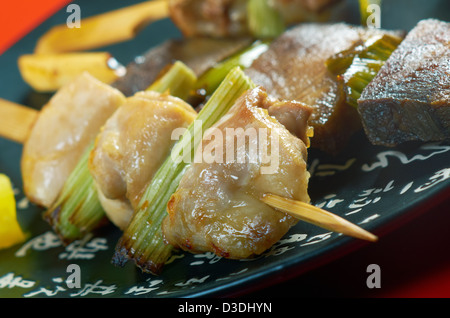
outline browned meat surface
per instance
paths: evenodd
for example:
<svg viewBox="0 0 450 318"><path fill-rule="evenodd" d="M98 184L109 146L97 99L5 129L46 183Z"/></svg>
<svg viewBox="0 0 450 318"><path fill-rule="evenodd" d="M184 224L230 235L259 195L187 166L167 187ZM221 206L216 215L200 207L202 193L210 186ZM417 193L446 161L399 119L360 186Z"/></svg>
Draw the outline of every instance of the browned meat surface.
<svg viewBox="0 0 450 318"><path fill-rule="evenodd" d="M218 37L239 36L248 35L249 31L247 17L247 6L248 0L169 0L169 7L171 18L184 35L189 36L209 36ZM327 8L341 0L274 0L269 2L279 13L287 25L307 21L318 21L321 17L321 13Z"/></svg>
<svg viewBox="0 0 450 318"><path fill-rule="evenodd" d="M58 91L42 109L24 146L21 161L21 168L25 193L32 202L47 207L53 203L59 194L66 180L76 165L79 159L94 140L100 129L108 119L125 100L125 96L117 90L99 81L88 74L84 73Z"/></svg>
<svg viewBox="0 0 450 318"><path fill-rule="evenodd" d="M210 36L212 35L222 37L231 35L238 36L247 35L246 16L246 0L170 0L169 3L170 16L172 20L183 33L186 36L205 35Z"/></svg>
<svg viewBox="0 0 450 318"><path fill-rule="evenodd" d="M178 60L182 61L198 75L200 75L218 62L226 58L242 49L251 43L250 39L246 38L229 40L225 39L189 38L190 39L169 40L158 46L151 49L142 56L137 57L134 61L127 65L127 71L125 75L117 80L112 86L118 89L127 96L131 96L137 92L144 90L153 83L160 73L163 70L169 65Z"/></svg>
<svg viewBox="0 0 450 318"><path fill-rule="evenodd" d="M296 136L304 142L307 147L311 146L310 145L310 139L313 135L313 128L309 126L308 122L311 116L313 109L299 102L291 102L287 101L277 102L273 102L272 100L268 100L270 105L263 105L260 107L266 108L269 115L274 117L292 134ZM308 107L308 111L306 111L305 107Z"/></svg>
<svg viewBox="0 0 450 318"><path fill-rule="evenodd" d="M341 23L337 24L326 24L306 23L298 26L286 32L277 39L273 41L268 50L261 55L245 72L256 84L264 87L270 95L280 99L300 101L314 108L310 123L314 128L314 136L311 140L311 146L333 154L339 152L346 144L350 136L362 127L358 112L354 108L347 104L344 91L336 76L330 73L324 63L335 54L351 48L375 33L384 31L366 29Z"/></svg>
<svg viewBox="0 0 450 318"><path fill-rule="evenodd" d="M146 91L137 93L133 96L128 98L125 102L106 122L96 139L95 145L90 155L89 168L98 190L100 201L109 219L121 229L125 229L147 185L168 155L175 141L171 139L173 130L181 127L186 128L198 115L192 107L180 99L164 94Z"/></svg>
<svg viewBox="0 0 450 318"><path fill-rule="evenodd" d="M292 134L273 117L269 115L268 109L282 107L283 102L277 102L270 99L262 88L256 88L244 94L224 117L212 127L222 133L221 137L204 136L200 154L204 155L211 152L211 146L215 149L215 154L220 153L221 162L201 160L194 161L184 174L177 190L172 196L168 204L168 216L163 220L162 230L167 242L178 248L192 252L204 252L209 251L226 258L239 259L262 253L280 239L297 220L262 203L259 197L268 192L309 203L308 188L309 174L306 169L307 149L304 142ZM245 143L234 142L234 138L227 138L227 131L242 128L242 134L250 129L257 131L264 129L276 138L268 138L266 142L258 138L246 138ZM256 155L250 150L251 144L259 148L267 145L271 150L275 142L279 144L276 160L278 164L264 162L261 156ZM306 123L312 109L300 104L297 108L298 127L303 122L303 136L308 127ZM295 102L287 102L292 110ZM271 164L273 169L264 172ZM228 159L230 154L235 155Z"/></svg>
<svg viewBox="0 0 450 318"><path fill-rule="evenodd" d="M415 28L409 32L405 39L389 58L371 83L366 87L358 101L358 105L366 134L372 143L390 146L412 140L430 141L441 140L450 138L450 23L430 19L419 22Z"/></svg>
<svg viewBox="0 0 450 318"><path fill-rule="evenodd" d="M341 2L343 0L276 0L278 1L273 1L274 5L281 13L283 18L287 24L293 24L301 22L305 22L322 21L324 18L321 14L328 9L333 7L337 3ZM325 15L325 19L327 16Z"/></svg>

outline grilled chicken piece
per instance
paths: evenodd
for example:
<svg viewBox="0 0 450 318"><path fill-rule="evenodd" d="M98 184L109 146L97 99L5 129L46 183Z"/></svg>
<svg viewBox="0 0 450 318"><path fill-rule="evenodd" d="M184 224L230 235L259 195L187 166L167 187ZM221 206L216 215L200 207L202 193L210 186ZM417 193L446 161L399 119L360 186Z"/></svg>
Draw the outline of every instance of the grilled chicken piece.
<svg viewBox="0 0 450 318"><path fill-rule="evenodd" d="M249 35L249 31L247 17L247 6L248 0L169 0L170 17L185 36L201 36L224 37ZM320 20L324 10L340 0L274 0L269 2L279 13L287 25L300 22Z"/></svg>
<svg viewBox="0 0 450 318"><path fill-rule="evenodd" d="M267 109L269 115L276 118L289 132L303 141L308 148L310 145L310 137L313 137L313 127L309 126L308 122L312 113L312 108L307 109L308 106L299 102L290 102L286 101L278 102L274 102L268 99L270 101L268 105L260 106Z"/></svg>
<svg viewBox="0 0 450 318"><path fill-rule="evenodd" d="M331 154L336 154L341 151L352 134L361 129L361 122L357 110L346 102L346 98L342 83L327 69L326 62L329 58L340 52L350 49L366 40L370 36L385 31L352 26L343 23L333 24L306 23L289 30L272 42L268 50L260 55L245 72L256 84L264 87L271 96L281 99L300 101L314 108L310 123L314 128L314 136L311 140L311 147L320 149Z"/></svg>
<svg viewBox="0 0 450 318"><path fill-rule="evenodd" d="M239 51L251 44L251 38L227 39L193 38L185 38L177 40L169 40L156 47L151 49L141 56L137 57L134 61L128 64L126 68L126 74L111 85L118 89L127 96L131 96L136 93L147 89L157 78L166 67L176 61L181 61L194 71L198 77L217 63Z"/></svg>
<svg viewBox="0 0 450 318"><path fill-rule="evenodd" d="M167 157L174 142L171 138L173 130L177 128L186 127L195 119L197 114L192 107L180 99L169 95L147 91L137 93L126 101L107 121L97 138L89 160L89 168L97 187L102 205L109 219L122 230L126 227L147 185L151 180L154 174Z"/></svg>
<svg viewBox="0 0 450 318"><path fill-rule="evenodd" d="M24 192L30 201L44 207L49 207L58 196L67 178L88 146L93 142L101 127L109 117L125 100L125 96L117 90L99 81L87 73L84 73L59 90L42 109L36 122L33 127L27 140L24 144L21 162L21 170L23 178Z"/></svg>
<svg viewBox="0 0 450 318"><path fill-rule="evenodd" d="M296 223L295 219L262 203L259 197L268 192L306 202L310 201L307 190L309 175L306 169L307 149L304 142L292 134L266 111L272 106L279 106L284 102L278 102L268 98L264 90L258 87L245 93L222 119L214 125L211 133L214 137L205 133L201 147L195 154L205 156L213 152L217 159L212 161L195 159L181 179L178 189L172 196L168 204L168 216L163 220L162 229L166 241L178 248L195 253L209 251L226 258L237 259L247 258L263 252L276 242ZM299 113L295 118L302 118L299 122L306 123L312 109L299 103L296 108ZM257 132L266 132L269 136L265 142L260 136L255 138L248 137L242 144L238 142L253 130ZM252 147L264 152L264 147L270 147L270 164ZM242 129L240 133L228 135L232 129L236 132ZM297 102L286 102L291 105ZM302 130L307 131L307 125ZM278 149L274 147L278 142Z"/></svg>
<svg viewBox="0 0 450 318"><path fill-rule="evenodd" d="M169 8L170 16L172 20L185 36L204 36L225 37L230 35L237 36L247 35L246 14L246 6L247 0L169 0Z"/></svg>
<svg viewBox="0 0 450 318"><path fill-rule="evenodd" d="M373 144L391 146L411 140L436 141L450 138L450 23L431 19L420 21L415 28L409 32L407 36L382 67L375 78L367 85L358 101L358 105L366 135Z"/></svg>

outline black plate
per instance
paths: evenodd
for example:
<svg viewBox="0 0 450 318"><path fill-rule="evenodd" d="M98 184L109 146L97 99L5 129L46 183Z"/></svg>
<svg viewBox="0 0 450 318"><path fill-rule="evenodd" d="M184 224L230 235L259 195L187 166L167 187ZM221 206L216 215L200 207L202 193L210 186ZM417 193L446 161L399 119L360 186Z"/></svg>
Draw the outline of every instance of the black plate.
<svg viewBox="0 0 450 318"><path fill-rule="evenodd" d="M42 210L32 205L24 208L21 176L19 162L23 146L0 138L0 173L7 173L17 190L18 216L20 224L30 236L26 242L0 252L0 297L187 297L224 296L253 287L281 273L300 274L322 263L345 254L367 243L326 231L308 224L300 223L272 248L254 260L238 261L225 260L208 253L199 255L179 254L158 277L141 273L130 261L124 268L114 267L110 262L114 247L121 233L112 226L104 228L86 242L78 241L64 248L41 217ZM312 174L309 191L313 203L341 216L379 235L410 217L416 210L432 201L444 200L450 186L450 143L411 143L393 149L370 145L362 132L354 136L347 149L338 157L332 158L312 149L309 155L309 168ZM53 25L65 23L67 14L64 8L25 37L0 57L0 97L38 109L48 100L49 95L35 93L23 82L17 68L17 58L22 54L32 52L38 38ZM450 3L446 0L392 0L384 2L382 9L382 28L410 30L420 19L433 17L448 21L450 17ZM121 63L126 64L135 57L168 38L182 36L168 19L149 25L134 40L101 49L110 51ZM123 6L123 1L98 0L94 1L74 1L81 6L82 18ZM356 0L345 2L333 20L357 24L359 20L358 5ZM70 273L66 270L70 264L78 264L81 270L82 288L68 288L66 281ZM127 1L127 5L136 1Z"/></svg>

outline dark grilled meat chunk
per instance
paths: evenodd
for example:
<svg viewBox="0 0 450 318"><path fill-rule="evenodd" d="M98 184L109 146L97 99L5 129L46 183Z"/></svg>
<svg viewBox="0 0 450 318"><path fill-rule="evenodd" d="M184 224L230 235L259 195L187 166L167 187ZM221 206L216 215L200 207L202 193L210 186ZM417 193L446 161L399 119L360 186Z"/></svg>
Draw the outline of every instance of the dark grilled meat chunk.
<svg viewBox="0 0 450 318"><path fill-rule="evenodd" d="M335 154L342 150L352 134L361 129L361 123L357 109L347 104L342 84L327 68L325 63L331 57L338 53L352 48L357 45L362 43L370 36L385 31L352 26L344 23L328 24L306 23L291 29L272 42L269 49L257 59L253 63L245 72L255 83L265 88L269 94L275 98L302 102L314 108L309 124L314 127L314 136L311 140L311 147L320 149L328 153Z"/></svg>
<svg viewBox="0 0 450 318"><path fill-rule="evenodd" d="M144 90L153 83L160 73L169 65L178 60L183 62L195 72L198 76L220 61L232 55L242 49L251 44L250 38L242 38L230 40L226 39L221 40L205 38L188 38L190 39L169 40L156 47L151 49L143 55L138 57L134 61L127 65L127 71L125 75L117 80L112 86L118 89L127 96L131 96L140 91Z"/></svg>
<svg viewBox="0 0 450 318"><path fill-rule="evenodd" d="M440 21L433 19L421 20L414 29L410 31L404 40L386 62L377 75L364 90L358 102L358 106L366 134L371 142L378 145L393 146L403 142L414 140L427 141L436 141L450 138L450 23Z"/></svg>

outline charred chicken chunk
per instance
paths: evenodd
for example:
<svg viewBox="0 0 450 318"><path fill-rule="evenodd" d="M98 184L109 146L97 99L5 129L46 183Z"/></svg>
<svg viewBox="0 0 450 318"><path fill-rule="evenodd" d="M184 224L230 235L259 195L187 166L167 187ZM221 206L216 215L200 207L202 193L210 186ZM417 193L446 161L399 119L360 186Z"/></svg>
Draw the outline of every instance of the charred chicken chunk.
<svg viewBox="0 0 450 318"><path fill-rule="evenodd" d="M83 154L94 140L100 129L108 118L125 101L125 96L117 90L99 81L85 72L67 85L61 88L42 109L36 122L23 148L21 167L25 193L30 201L48 208L58 196L66 180Z"/></svg>
<svg viewBox="0 0 450 318"><path fill-rule="evenodd" d="M237 259L247 258L262 253L276 242L296 223L295 219L262 203L259 197L268 192L306 202L310 201L307 190L309 175L306 169L307 148L304 142L292 134L266 111L273 105L280 106L283 102L270 99L262 88L258 87L245 93L222 119L214 125L210 132L205 132L202 143L197 150L196 157L205 158L212 154L216 160L201 160L195 159L181 179L178 189L172 196L168 204L168 215L164 220L162 226L163 234L168 243L184 250L196 253L209 251L226 258ZM298 122L306 122L312 110L304 105L298 105L297 110L306 118ZM270 160L266 160L261 153L270 153ZM307 130L307 124L302 129ZM266 138L261 137L266 133Z"/></svg>
<svg viewBox="0 0 450 318"><path fill-rule="evenodd" d="M99 193L99 198L109 219L121 229L125 228L129 221L135 208L139 201L146 186L151 180L154 174L168 155L174 142L171 138L172 131L177 128L186 127L194 120L197 114L192 107L180 99L172 96L150 91L137 93L126 101L108 120L97 137L95 145L90 155L89 168L94 179Z"/></svg>

